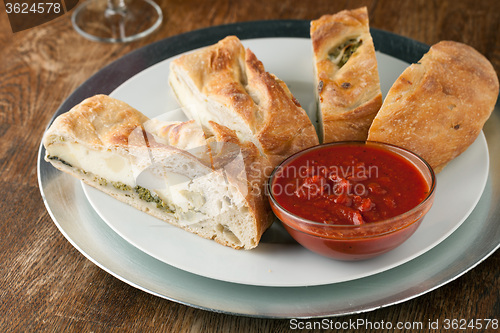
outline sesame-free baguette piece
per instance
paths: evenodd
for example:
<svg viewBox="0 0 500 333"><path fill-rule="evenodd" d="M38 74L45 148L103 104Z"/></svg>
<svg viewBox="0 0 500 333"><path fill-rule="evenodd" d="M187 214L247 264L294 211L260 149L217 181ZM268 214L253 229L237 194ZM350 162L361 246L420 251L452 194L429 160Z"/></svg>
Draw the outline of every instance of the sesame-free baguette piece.
<svg viewBox="0 0 500 333"><path fill-rule="evenodd" d="M229 130L217 124L209 124L210 135L193 127L193 122L166 124L151 121L141 113L123 102L104 95L98 95L87 99L67 112L57 117L46 132L43 141L46 151L45 159L58 169L69 174L125 203L164 221L205 238L212 239L223 245L238 249L250 249L257 246L263 232L270 226L272 216L263 192L266 178L259 170L271 168L269 162L263 158L252 143L242 142ZM190 144L196 153L191 153ZM251 176L245 177L248 169ZM202 157L213 152L217 154ZM212 166L215 160L217 167Z"/></svg>
<svg viewBox="0 0 500 333"><path fill-rule="evenodd" d="M325 15L318 19L311 22L310 32L313 49L315 80L315 88L319 125L320 138L324 143L337 141L366 140L369 128L382 103L382 97L379 80L375 50L369 28L369 20L366 6L352 10L344 10L332 15Z"/></svg>
<svg viewBox="0 0 500 333"><path fill-rule="evenodd" d="M406 148L420 155L434 168L435 172L439 172L451 161L467 149L476 139L494 108L499 92L499 84L497 75L491 63L475 49L465 44L452 41L441 41L431 47L418 63L413 64L404 71L390 89L369 131L368 140L386 142Z"/></svg>
<svg viewBox="0 0 500 333"><path fill-rule="evenodd" d="M209 121L213 121L232 130L243 140L253 142L270 161L274 167L287 157L298 151L318 144L318 138L315 129L305 111L291 93L286 84L274 75L265 71L264 66L250 50L246 50L239 39L234 36L228 36L216 44L185 54L171 62L169 82L179 102L185 109L188 116L206 127Z"/></svg>

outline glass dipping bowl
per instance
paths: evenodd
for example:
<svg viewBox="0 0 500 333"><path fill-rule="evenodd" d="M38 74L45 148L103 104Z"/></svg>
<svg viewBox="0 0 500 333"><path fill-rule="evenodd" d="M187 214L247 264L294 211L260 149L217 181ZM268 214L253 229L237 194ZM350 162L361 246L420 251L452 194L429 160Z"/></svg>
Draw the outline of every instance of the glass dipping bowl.
<svg viewBox="0 0 500 333"><path fill-rule="evenodd" d="M406 241L417 229L433 204L435 192L436 180L433 170L427 162L413 152L397 146L383 143L366 141L368 142L338 142L319 145L306 149L291 156L278 165L271 175L267 185L268 186L269 200L273 211L288 232L299 244L316 253L333 259L350 261L367 259L375 257L394 249ZM286 166L299 157L313 150L326 149L333 145L371 145L389 151L402 157L414 165L417 170L421 173L428 186L429 190L426 196L418 205L402 214L383 220L356 225L344 225L323 223L309 220L290 212L281 206L274 195L273 188L278 170Z"/></svg>

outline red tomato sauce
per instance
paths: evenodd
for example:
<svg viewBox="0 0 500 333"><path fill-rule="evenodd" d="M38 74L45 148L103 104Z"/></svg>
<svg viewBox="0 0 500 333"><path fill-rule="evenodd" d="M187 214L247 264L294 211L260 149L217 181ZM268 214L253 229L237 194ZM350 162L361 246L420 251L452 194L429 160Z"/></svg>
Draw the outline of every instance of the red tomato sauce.
<svg viewBox="0 0 500 333"><path fill-rule="evenodd" d="M320 149L312 150L291 161L276 172L272 185L272 191L276 201L284 208L293 214L312 221L342 225L360 225L387 219L409 211L425 199L430 189L422 173L408 160L394 153L375 146L374 145L334 145Z"/></svg>

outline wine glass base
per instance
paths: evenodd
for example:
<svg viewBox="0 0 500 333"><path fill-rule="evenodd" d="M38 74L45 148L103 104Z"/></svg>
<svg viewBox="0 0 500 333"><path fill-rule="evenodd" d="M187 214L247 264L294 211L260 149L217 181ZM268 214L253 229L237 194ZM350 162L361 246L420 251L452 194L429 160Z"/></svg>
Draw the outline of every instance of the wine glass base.
<svg viewBox="0 0 500 333"><path fill-rule="evenodd" d="M94 41L114 43L123 42L130 42L146 36L156 30L161 24L163 17L161 9L156 3L151 0L125 0L126 7L120 10L110 10L108 7L108 0L87 0L77 7L74 11L71 18L73 26L78 33L88 39Z"/></svg>

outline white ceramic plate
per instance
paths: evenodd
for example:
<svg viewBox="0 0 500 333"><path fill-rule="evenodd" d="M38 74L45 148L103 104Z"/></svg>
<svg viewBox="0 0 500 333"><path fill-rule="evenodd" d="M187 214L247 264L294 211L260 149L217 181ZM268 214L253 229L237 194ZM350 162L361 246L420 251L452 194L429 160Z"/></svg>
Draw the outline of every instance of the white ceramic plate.
<svg viewBox="0 0 500 333"><path fill-rule="evenodd" d="M178 268L201 276L234 283L263 286L308 286L330 284L353 280L382 272L407 262L436 246L460 226L476 205L484 189L488 174L488 151L485 138L482 133L474 144L464 153L447 166L438 176L435 203L420 227L410 239L395 250L377 258L360 262L341 262L322 257L306 250L291 240L278 222L265 234L258 248L248 251L237 251L206 240L158 220L116 200L88 186L84 186L84 190L92 206L100 216L112 229L137 248L163 262ZM264 38L243 41L244 45L252 50L270 71L285 81L314 121L313 106L313 79L310 40L301 38ZM167 59L131 77L112 92L112 96L128 103L151 118L158 117L182 120L183 116L178 110L178 106L167 82L170 59ZM377 53L382 90L384 95L401 72L409 65L405 62L382 53Z"/></svg>

